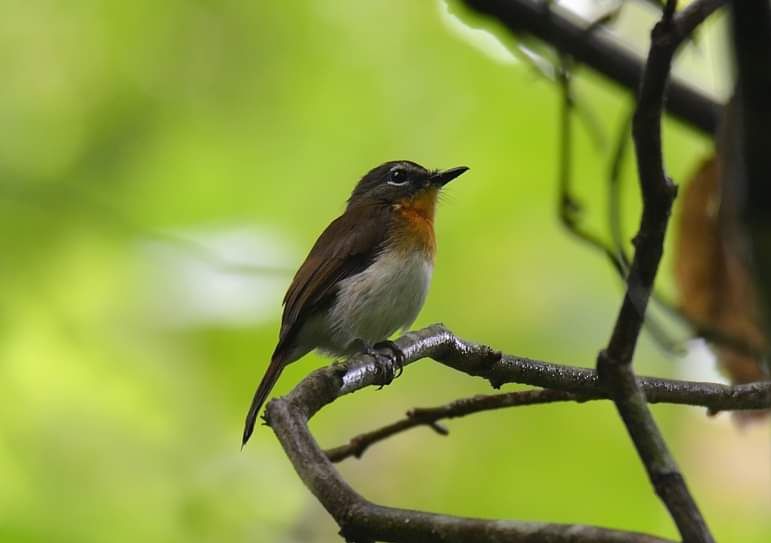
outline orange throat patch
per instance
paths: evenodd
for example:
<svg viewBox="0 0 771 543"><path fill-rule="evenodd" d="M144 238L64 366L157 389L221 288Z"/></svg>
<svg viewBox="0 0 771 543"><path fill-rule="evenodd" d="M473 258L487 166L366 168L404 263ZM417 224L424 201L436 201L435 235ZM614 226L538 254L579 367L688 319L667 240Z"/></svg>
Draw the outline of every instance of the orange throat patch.
<svg viewBox="0 0 771 543"><path fill-rule="evenodd" d="M397 247L406 251L423 250L432 258L436 249L436 243L433 225L438 189L431 187L393 205L395 221L394 242Z"/></svg>

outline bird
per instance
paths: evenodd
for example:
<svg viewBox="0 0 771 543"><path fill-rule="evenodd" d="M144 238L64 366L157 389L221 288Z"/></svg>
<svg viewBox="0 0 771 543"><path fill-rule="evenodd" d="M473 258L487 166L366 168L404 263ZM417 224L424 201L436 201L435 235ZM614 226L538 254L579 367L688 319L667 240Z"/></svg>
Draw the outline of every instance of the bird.
<svg viewBox="0 0 771 543"><path fill-rule="evenodd" d="M388 161L370 170L355 185L343 214L331 222L319 237L295 275L283 300L283 311L278 341L266 371L256 390L246 417L242 441L242 448L252 435L259 411L285 367L314 350L331 357L341 357L363 352L374 354L374 349L385 345L399 351L388 338L399 330L406 330L415 320L425 301L431 278L436 247L434 219L438 194L446 184L466 172L470 168L463 166L442 170L429 170L410 160Z"/></svg>

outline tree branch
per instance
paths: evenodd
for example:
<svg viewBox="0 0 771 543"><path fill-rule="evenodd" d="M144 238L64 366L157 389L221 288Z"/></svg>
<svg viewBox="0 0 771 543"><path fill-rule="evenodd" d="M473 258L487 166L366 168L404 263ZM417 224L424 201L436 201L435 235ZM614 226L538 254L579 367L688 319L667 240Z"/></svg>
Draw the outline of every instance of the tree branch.
<svg viewBox="0 0 771 543"><path fill-rule="evenodd" d="M549 2L542 0L463 0L466 5L476 11L496 18L515 34L528 33L553 46L559 51L592 68L627 89L636 91L640 84L644 66L643 60L614 39L609 33L597 27L588 33L586 28L557 10L548 7ZM671 82L667 109L671 114L705 133L714 134L718 125L720 105L696 89L679 80Z"/></svg>
<svg viewBox="0 0 771 543"><path fill-rule="evenodd" d="M337 522L346 541L357 543L370 543L375 541L417 543L465 543L470 541L501 543L632 543L668 543L666 540L642 534L587 526L462 518L380 506L369 502L358 494L344 481L310 433L307 424L308 419L322 407L340 396L370 385L383 384L385 368L368 355L359 355L342 364L318 370L304 379L285 397L272 400L266 408L266 417L301 479ZM486 347L469 344L458 339L443 327L436 326L401 337L395 344L405 353L405 365L427 356L483 371L501 360L500 354Z"/></svg>
<svg viewBox="0 0 771 543"><path fill-rule="evenodd" d="M607 243L598 235L583 227L581 223L583 207L571 192L571 181L573 156L572 129L572 114L575 106L571 88L572 71L570 62L561 57L561 64L558 74L562 97L561 104L559 152L560 158L558 172L559 200L558 215L565 228L579 240L604 255L622 280L626 281L630 262L623 247L620 220L620 175L627 138L631 124L631 116L624 123L616 144L609 177L609 192L610 226L612 243ZM669 337L664 328L656 319L648 315L644 323L650 335L666 352L681 355L684 349L680 343ZM652 294L653 299L658 301L655 290Z"/></svg>
<svg viewBox="0 0 771 543"><path fill-rule="evenodd" d="M598 235L581 225L583 206L572 193L573 127L572 118L576 105L572 90L573 63L572 58L560 53L560 62L556 72L561 94L558 182L559 190L558 217L566 229L578 239L605 256L619 276L625 281L630 262L624 247L621 220L620 180L627 144L631 135L632 115L625 119L616 138L608 179L608 221L611 243L607 243ZM699 337L740 354L762 360L770 355L759 351L748 343L685 315L680 308L654 289L651 294L651 300L693 330L693 337ZM662 325L649 314L643 323L650 335L663 350L681 357L685 350L683 342L671 338ZM765 210L764 203L770 199L761 195L750 202L762 202L758 207ZM752 137L752 141L761 140L760 147L764 144L764 138ZM759 119L760 115L754 114L751 119ZM748 62L751 66L764 64ZM771 51L771 43L768 48L760 51ZM757 123L757 126L766 126L766 123ZM762 175L754 178L763 179ZM766 96L756 92L755 95ZM763 213L755 214L764 217Z"/></svg>
<svg viewBox="0 0 771 543"><path fill-rule="evenodd" d="M586 526L466 519L389 508L371 504L353 490L341 477L311 434L307 425L308 420L324 406L338 398L367 386L383 384L387 374L396 368L386 368L368 354L353 356L346 362L317 370L301 381L287 396L270 401L266 409L266 418L300 477L336 521L350 541L437 542L496 542L563 543L616 542L649 543L666 541L655 537ZM589 396L606 394L595 370L557 364L502 354L488 346L465 341L441 325L434 325L424 329L408 333L396 340L396 345L405 355L405 367L423 358L431 358L456 370L486 379L496 387L506 383L520 383L559 389L538 394L559 396L561 392ZM642 377L641 382L653 401L707 406L712 410L737 409L759 409L771 406L771 382L731 386Z"/></svg>
<svg viewBox="0 0 771 543"><path fill-rule="evenodd" d="M326 454L331 461L336 463L351 457L360 458L370 446L410 429L422 426L428 426L441 435L448 435L448 430L438 424L441 420L464 417L472 414L505 408L560 402L574 402L581 403L609 398L594 371L544 362L528 361L526 376L516 381L521 383L541 380L541 374L548 372L565 380L557 388L537 389L490 395L479 395L454 401L444 405L426 408L415 408L407 412L406 417L378 429L355 436L346 444L327 450ZM691 382L641 377L640 384L648 403L667 403L705 407L711 415L728 410L758 410L771 407L771 381L732 386L710 383ZM588 383L581 386L580 391L569 392L560 388L573 388L576 382ZM514 364L524 359L505 357L512 360ZM533 368L539 369L531 373Z"/></svg>
<svg viewBox="0 0 771 543"><path fill-rule="evenodd" d="M643 203L641 223L635 242L636 249L628 277L626 293L607 348L599 354L597 364L598 372L603 378L631 437L656 492L666 506L685 543L714 543L713 538L652 416L643 391L632 369L632 360L663 251L664 240L673 201L676 195L676 187L665 173L661 141L661 118L668 79L674 54L693 29L723 3L719 0L699 0L675 16L676 0L668 0L662 19L651 32L651 47L642 80L633 125L633 131Z"/></svg>
<svg viewBox="0 0 771 543"><path fill-rule="evenodd" d="M749 255L741 254L749 261L760 292L758 296L767 337L771 337L771 286L768 279L771 273L771 215L768 210L771 199L771 155L768 144L768 131L771 126L771 109L768 104L771 93L771 4L766 0L733 0L732 5L732 16L733 38L737 72L737 110L739 122L739 134L735 142L726 142L727 145L736 145L738 152L738 179L730 179L739 186L734 188L741 196L739 204L740 218L744 226L748 247L739 248ZM766 359L767 369L771 370L771 359Z"/></svg>
<svg viewBox="0 0 771 543"><path fill-rule="evenodd" d="M438 424L439 420L462 417L476 413L510 407L569 401L581 402L602 397L599 393L595 396L550 389L539 389L492 395L481 395L457 400L445 405L428 408L416 408L409 411L405 418L376 430L358 435L350 440L348 444L324 451L332 462L336 463L353 456L360 458L370 446L404 431L420 426L428 426L441 435L447 435L448 431Z"/></svg>

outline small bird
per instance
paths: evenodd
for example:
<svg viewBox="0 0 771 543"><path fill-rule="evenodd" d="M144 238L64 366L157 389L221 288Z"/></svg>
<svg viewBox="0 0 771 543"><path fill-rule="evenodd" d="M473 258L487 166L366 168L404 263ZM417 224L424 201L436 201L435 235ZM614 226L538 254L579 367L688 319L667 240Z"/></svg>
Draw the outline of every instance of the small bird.
<svg viewBox="0 0 771 543"><path fill-rule="evenodd" d="M336 357L372 351L383 343L394 346L386 339L400 329L406 329L414 322L424 302L431 277L436 244L433 223L438 193L443 186L468 170L465 166L432 172L410 160L387 162L371 170L358 182L349 199L345 212L325 229L298 270L283 300L284 307L278 342L266 372L257 389L246 418L242 444L246 444L253 431L258 412L286 365L314 350Z"/></svg>

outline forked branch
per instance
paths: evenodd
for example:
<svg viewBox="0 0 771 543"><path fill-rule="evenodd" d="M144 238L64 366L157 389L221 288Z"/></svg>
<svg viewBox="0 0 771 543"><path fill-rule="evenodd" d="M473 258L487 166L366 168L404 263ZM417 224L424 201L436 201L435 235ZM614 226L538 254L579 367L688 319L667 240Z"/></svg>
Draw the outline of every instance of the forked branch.
<svg viewBox="0 0 771 543"><path fill-rule="evenodd" d="M348 443L325 451L330 460L336 463L351 457L359 458L373 445L410 429L425 426L431 428L440 435L448 435L449 431L440 425L440 421L498 409L561 402L572 402L581 403L608 398L594 371L575 367L557 365L546 362L538 362L539 370L546 368L556 371L566 382L554 388L536 389L489 395L481 395L460 399L441 406L410 409L404 418L372 431L363 433L351 438ZM729 410L759 410L771 407L771 382L760 382L742 385L728 386L720 384L669 380L640 376L640 384L648 403L666 403L704 407L710 415ZM516 381L522 383L540 380L537 372L528 372ZM576 381L587 383L585 374L590 374L588 384L582 384L579 391L560 390L564 387L573 390ZM515 364L521 359L512 358Z"/></svg>
<svg viewBox="0 0 771 543"><path fill-rule="evenodd" d="M672 61L679 46L701 22L723 4L723 0L703 0L694 2L681 12L675 14L676 0L668 0L661 19L651 32L651 46L640 89L633 125L633 132L643 204L641 223L635 239L635 252L627 279L627 290L608 345L598 356L597 369L607 386L656 492L669 511L685 543L714 543L713 538L652 416L643 390L633 370L632 361L663 251L665 236L677 187L667 176L664 166L661 136L661 120Z"/></svg>
<svg viewBox="0 0 771 543"><path fill-rule="evenodd" d="M495 542L562 543L615 542L646 543L668 541L651 536L587 526L457 518L372 505L346 483L308 429L308 420L323 407L340 397L369 386L382 384L388 371L369 355L357 355L344 363L317 370L300 382L287 396L270 401L266 410L266 418L300 477L340 526L344 535L351 541L431 542ZM556 390L537 394L580 398L606 395L595 370L569 366L503 354L487 346L465 341L441 325L434 325L421 330L408 333L395 341L405 355L405 366L429 357L455 370L485 379L497 387L509 382L552 388ZM653 401L704 406L712 410L759 409L771 406L771 382L734 386L643 377L639 380Z"/></svg>

